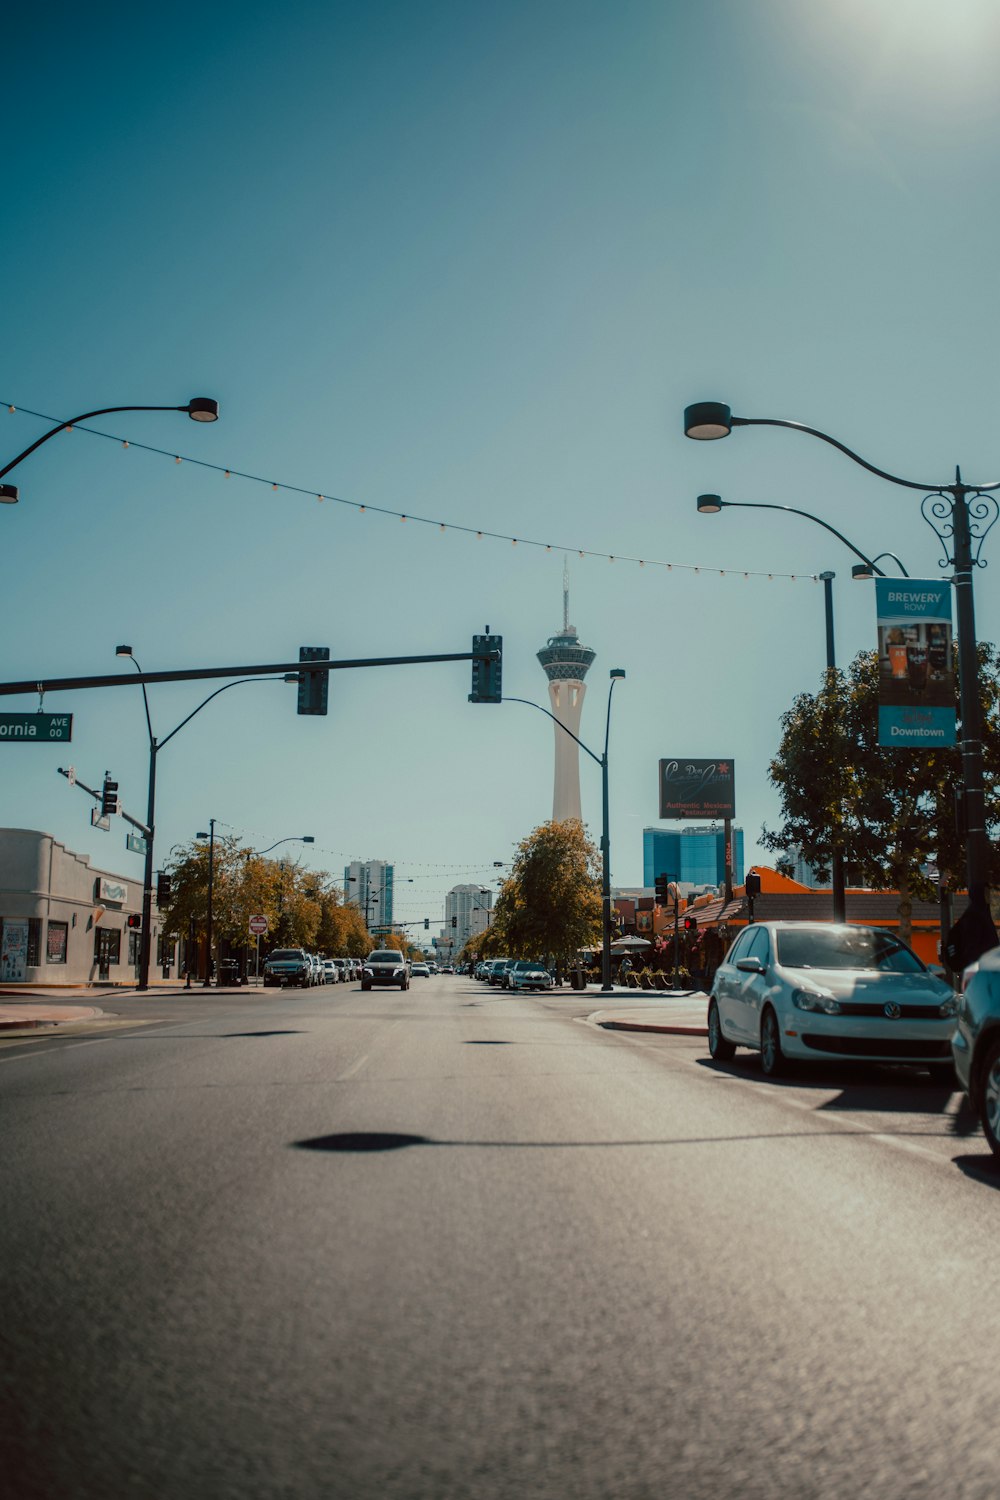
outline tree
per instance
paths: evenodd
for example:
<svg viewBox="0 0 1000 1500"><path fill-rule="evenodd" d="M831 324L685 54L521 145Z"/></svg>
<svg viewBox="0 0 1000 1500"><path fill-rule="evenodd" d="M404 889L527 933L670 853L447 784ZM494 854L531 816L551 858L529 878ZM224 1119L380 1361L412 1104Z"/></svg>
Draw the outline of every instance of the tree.
<svg viewBox="0 0 1000 1500"><path fill-rule="evenodd" d="M546 822L524 838L518 846L511 872L501 890L490 929L479 936L481 953L487 951L527 958L550 956L567 965L579 951L599 941L601 927L601 887L599 854L578 819Z"/></svg>
<svg viewBox="0 0 1000 1500"><path fill-rule="evenodd" d="M828 877L834 848L840 847L857 880L875 889L899 891L900 934L909 941L912 898L934 899L934 887L921 868L936 861L942 882L952 889L964 884L965 849L954 815L955 795L963 783L959 746L928 748L881 747L878 742L878 661L876 652L862 652L845 672L828 670L819 694L800 694L782 720L782 740L768 777L780 792L783 826L762 832L764 846L780 852L796 846L823 879ZM993 647L983 642L978 648L984 732L984 772L987 825L993 829L1000 821L1000 698L996 679L1000 660ZM1000 876L1000 859L991 840L991 884Z"/></svg>

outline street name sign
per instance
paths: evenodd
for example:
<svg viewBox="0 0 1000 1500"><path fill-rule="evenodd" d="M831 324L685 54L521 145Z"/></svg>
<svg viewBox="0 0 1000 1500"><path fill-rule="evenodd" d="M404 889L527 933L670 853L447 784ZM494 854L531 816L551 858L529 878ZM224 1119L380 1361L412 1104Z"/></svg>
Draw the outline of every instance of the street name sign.
<svg viewBox="0 0 1000 1500"><path fill-rule="evenodd" d="M129 834L126 838L126 848L130 851L145 855L147 851L147 845L146 840L143 836Z"/></svg>
<svg viewBox="0 0 1000 1500"><path fill-rule="evenodd" d="M262 915L254 915L249 918L249 931L251 935L263 935L267 933L268 929L268 921L266 916Z"/></svg>
<svg viewBox="0 0 1000 1500"><path fill-rule="evenodd" d="M0 742L52 743L70 741L72 737L72 715L56 715L40 713L2 713L0 717Z"/></svg>

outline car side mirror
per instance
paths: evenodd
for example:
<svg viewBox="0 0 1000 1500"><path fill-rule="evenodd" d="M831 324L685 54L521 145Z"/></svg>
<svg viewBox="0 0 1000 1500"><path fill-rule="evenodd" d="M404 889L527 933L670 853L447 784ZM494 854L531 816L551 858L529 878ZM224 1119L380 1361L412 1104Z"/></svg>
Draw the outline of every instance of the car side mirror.
<svg viewBox="0 0 1000 1500"><path fill-rule="evenodd" d="M737 970L742 972L762 974L766 972L765 967L760 959L756 956L739 959L736 964Z"/></svg>

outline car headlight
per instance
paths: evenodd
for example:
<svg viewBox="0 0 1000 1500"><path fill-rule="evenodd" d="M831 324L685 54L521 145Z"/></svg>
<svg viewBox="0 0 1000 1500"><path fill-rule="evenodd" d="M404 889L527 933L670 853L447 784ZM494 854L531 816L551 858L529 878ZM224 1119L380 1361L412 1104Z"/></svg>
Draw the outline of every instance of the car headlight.
<svg viewBox="0 0 1000 1500"><path fill-rule="evenodd" d="M960 1006L960 1000L958 994L953 994L943 1001L939 1007L939 1013L942 1017L947 1018L954 1017L958 1013Z"/></svg>
<svg viewBox="0 0 1000 1500"><path fill-rule="evenodd" d="M794 1005L801 1010L809 1012L820 1012L830 1014L841 1014L841 1004L829 993L797 989L792 992L792 1000Z"/></svg>

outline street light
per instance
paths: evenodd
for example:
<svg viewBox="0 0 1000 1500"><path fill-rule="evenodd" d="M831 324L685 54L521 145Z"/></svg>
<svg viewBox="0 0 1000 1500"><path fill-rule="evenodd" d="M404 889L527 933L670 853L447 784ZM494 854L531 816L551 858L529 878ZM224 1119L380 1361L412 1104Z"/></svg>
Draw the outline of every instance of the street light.
<svg viewBox="0 0 1000 1500"><path fill-rule="evenodd" d="M93 410L79 415L50 429L7 464L0 468L0 478L7 474L38 448L60 432L69 430L75 425L91 418L113 413L139 411L175 411L187 413L192 420L202 423L210 423L216 421L219 415L219 402L213 398L195 397L183 406L120 406ZM1 484L0 489L0 503L15 504L19 499L19 491L15 485Z"/></svg>
<svg viewBox="0 0 1000 1500"><path fill-rule="evenodd" d="M829 434L803 424L784 419L737 417L724 402L700 402L685 408L684 429L686 436L703 441L727 437L735 426L774 426L800 432L828 443L870 473L900 487L925 492L920 511L942 545L944 556L941 567L954 567L962 738L961 747L967 828L966 856L969 909L962 936L962 959L968 964L998 942L987 901L989 849L986 827L983 782L982 722L974 608L973 568L981 566L980 555L985 538L1000 514L994 491L1000 489L1000 480L979 484L965 484L957 465L954 483L911 481L875 466Z"/></svg>
<svg viewBox="0 0 1000 1500"><path fill-rule="evenodd" d="M209 832L198 832L195 836L199 839L209 839L209 867L207 897L207 939L206 976L204 982L204 987L211 987L212 961L213 896L214 856L214 830L216 819L212 818L209 822Z"/></svg>
<svg viewBox="0 0 1000 1500"><path fill-rule="evenodd" d="M145 682L141 682L149 742L149 758L143 904L140 937L140 969L137 989L141 992L148 990L151 944L151 923L156 774L158 754L180 730L215 697L232 687L258 681L285 681L283 677L237 679L217 689L207 697L168 734L158 742L152 729L149 705ZM116 656L131 659L142 676L142 670L130 645L123 644L116 647Z"/></svg>
<svg viewBox="0 0 1000 1500"><path fill-rule="evenodd" d="M870 579L876 576L886 576L877 565L880 559L890 557L897 563L903 577L909 576L905 567L897 556L890 552L879 553L877 559L869 559L841 532L821 518L812 513L793 507L763 502L740 502L724 501L718 494L704 494L697 497L696 505L699 514L716 514L726 508L775 510L802 517L820 526L835 536L856 556L864 560L852 568L852 577L856 579ZM843 850L835 846L831 852L831 880L833 911L833 921L840 923L846 922L846 881ZM817 575L824 584L827 672L836 670L832 589L832 582L836 575L830 570Z"/></svg>
<svg viewBox="0 0 1000 1500"><path fill-rule="evenodd" d="M252 857L261 857L271 852L273 849L286 842L295 841L311 844L315 842L314 836L288 836L277 841L266 849L262 850L249 850L243 851L244 857L248 859Z"/></svg>
<svg viewBox="0 0 1000 1500"><path fill-rule="evenodd" d="M599 757L560 720L546 709L530 700L504 696L503 702L518 702L537 709L545 714L557 724L602 768L602 836L601 841L602 863L602 992L609 993L613 990L611 975L611 954L612 910L610 879L609 781L608 770L608 759L611 705L614 686L618 680L624 680L626 676L624 669L616 668L609 671L610 682L607 702L606 729L603 755Z"/></svg>

